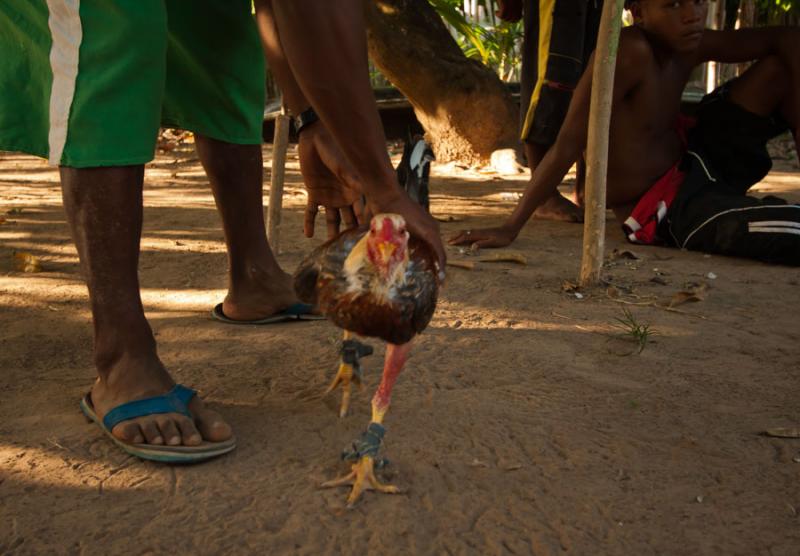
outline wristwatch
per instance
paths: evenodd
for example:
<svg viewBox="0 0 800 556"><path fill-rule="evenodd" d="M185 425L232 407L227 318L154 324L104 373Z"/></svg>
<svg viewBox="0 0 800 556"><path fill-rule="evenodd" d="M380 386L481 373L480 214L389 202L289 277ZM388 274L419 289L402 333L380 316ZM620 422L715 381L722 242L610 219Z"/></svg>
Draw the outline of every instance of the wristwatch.
<svg viewBox="0 0 800 556"><path fill-rule="evenodd" d="M319 117L312 107L310 107L294 117L295 131L299 135L303 129L309 126L315 122L319 120Z"/></svg>

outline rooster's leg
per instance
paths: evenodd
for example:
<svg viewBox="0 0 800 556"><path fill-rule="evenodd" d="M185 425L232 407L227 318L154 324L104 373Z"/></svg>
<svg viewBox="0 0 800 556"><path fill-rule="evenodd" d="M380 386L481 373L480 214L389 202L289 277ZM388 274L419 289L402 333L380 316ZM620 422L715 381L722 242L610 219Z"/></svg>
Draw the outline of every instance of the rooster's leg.
<svg viewBox="0 0 800 556"><path fill-rule="evenodd" d="M352 506L358 499L364 490L376 490L380 492L393 494L400 492L397 487L380 483L373 472L376 462L380 467L384 462L376 459L385 431L382 422L389 407L392 388L404 366L411 346L411 342L401 345L387 344L384 368L381 382L372 400L372 418L367 430L358 441L354 442L352 448L347 450L343 454L344 459L356 461L352 466L350 473L340 478L323 483L322 487L333 487L345 485L352 485L352 490L347 500L348 506Z"/></svg>
<svg viewBox="0 0 800 556"><path fill-rule="evenodd" d="M349 331L345 331L341 351L341 359L338 371L325 393L326 395L333 391L337 387L341 386L342 390L342 400L339 414L340 418L346 416L349 406L351 394L351 383L355 383L362 387L361 378L360 359L371 354L373 350L371 346L360 342L353 337L353 333Z"/></svg>

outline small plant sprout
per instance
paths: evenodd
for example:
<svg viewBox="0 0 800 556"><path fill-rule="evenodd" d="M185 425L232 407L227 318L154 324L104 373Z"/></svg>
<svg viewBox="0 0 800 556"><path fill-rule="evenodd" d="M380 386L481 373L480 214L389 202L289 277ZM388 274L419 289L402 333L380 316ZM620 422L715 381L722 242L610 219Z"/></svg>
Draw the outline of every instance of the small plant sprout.
<svg viewBox="0 0 800 556"><path fill-rule="evenodd" d="M649 324L643 324L637 321L629 309L623 307L623 317L616 317L615 320L619 322L615 326L623 331L623 337L630 339L638 345L638 353L642 352L647 344L651 336L655 334L655 331L651 329Z"/></svg>

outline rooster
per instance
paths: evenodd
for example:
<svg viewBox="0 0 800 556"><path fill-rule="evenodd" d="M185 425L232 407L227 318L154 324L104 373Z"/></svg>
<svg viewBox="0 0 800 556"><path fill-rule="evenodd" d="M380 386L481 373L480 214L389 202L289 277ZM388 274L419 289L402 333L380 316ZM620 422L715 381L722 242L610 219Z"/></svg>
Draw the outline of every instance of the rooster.
<svg viewBox="0 0 800 556"><path fill-rule="evenodd" d="M295 290L302 301L317 305L330 320L345 331L341 364L328 392L341 385L343 392L340 417L346 414L350 398L351 382L360 383L359 359L371 352L371 348L355 339L353 335L382 338L387 344L382 380L372 399L372 418L367 430L344 457L355 462L349 475L322 484L328 486L353 485L347 505L354 504L364 490L371 489L386 493L399 492L395 486L380 483L374 475L374 468L382 462L376 459L385 431L382 423L390 404L391 390L404 366L414 337L423 331L431 320L436 306L439 284L437 262L433 251L425 242L409 237L403 217L396 214L378 214L372 218L369 229L351 229L330 240L312 252L301 264L295 274Z"/></svg>

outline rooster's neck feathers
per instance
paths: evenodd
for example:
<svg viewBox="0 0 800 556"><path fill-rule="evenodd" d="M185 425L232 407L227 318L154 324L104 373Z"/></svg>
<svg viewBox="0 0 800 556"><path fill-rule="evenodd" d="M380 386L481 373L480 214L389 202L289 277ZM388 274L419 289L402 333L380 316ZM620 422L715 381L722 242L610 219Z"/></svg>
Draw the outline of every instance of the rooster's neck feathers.
<svg viewBox="0 0 800 556"><path fill-rule="evenodd" d="M392 296L393 291L404 283L409 260L407 251L402 261L394 267L389 277L383 277L370 260L367 253L367 245L368 235L365 235L358 241L344 261L343 269L348 285L348 292L353 293L371 292L379 298L389 300Z"/></svg>

